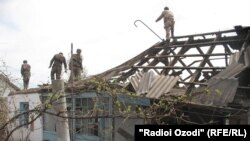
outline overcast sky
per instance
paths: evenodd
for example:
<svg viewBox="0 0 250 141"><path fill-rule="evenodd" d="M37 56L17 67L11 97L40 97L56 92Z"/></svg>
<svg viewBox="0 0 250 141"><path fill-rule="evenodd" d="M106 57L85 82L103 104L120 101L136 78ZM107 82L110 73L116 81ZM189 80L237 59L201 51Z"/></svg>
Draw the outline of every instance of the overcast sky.
<svg viewBox="0 0 250 141"><path fill-rule="evenodd" d="M83 64L87 69L89 75L100 73L121 64L131 58L152 46L160 40L145 27L141 23L137 23L138 27L134 27L134 21L139 19L143 21L155 31L160 36L164 39L165 35L163 27L163 21L155 23L156 18L159 16L165 6L169 7L175 15L176 24L175 27L175 35L183 35L200 33L231 29L236 25L250 26L250 20L249 16L250 10L250 0L0 0L0 59L4 60L8 67L8 72L15 78L21 80L20 69L23 60L26 59L31 66L31 87L35 87L39 84L47 83L50 79L50 70L48 67L51 59L55 53L63 52L66 58L69 59L71 41L74 45L74 53L78 47L82 50L83 59ZM66 78L66 73L63 78Z"/></svg>

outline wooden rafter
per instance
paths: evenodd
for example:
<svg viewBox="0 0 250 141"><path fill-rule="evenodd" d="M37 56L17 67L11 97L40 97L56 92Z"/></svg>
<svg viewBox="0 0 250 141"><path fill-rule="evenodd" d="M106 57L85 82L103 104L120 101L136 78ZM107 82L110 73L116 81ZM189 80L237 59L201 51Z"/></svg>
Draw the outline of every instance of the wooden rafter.
<svg viewBox="0 0 250 141"><path fill-rule="evenodd" d="M190 82L193 83L191 82L195 82L199 79L201 71L200 69L197 69L191 78ZM199 66L200 67L204 67L206 63L210 62L209 61L209 57L211 56L205 56L201 62ZM215 47L215 46L213 43L209 48L206 54L209 55L211 55ZM190 84L187 89L186 92L186 94L191 92L191 89L195 86L192 84ZM221 33L218 33L215 39L214 38L214 42L217 42L221 37Z"/></svg>
<svg viewBox="0 0 250 141"><path fill-rule="evenodd" d="M95 76L103 77L107 80L108 79L117 79L119 83L119 81L126 81L130 76L134 76L139 72L146 72L152 70L159 75L175 75L180 73L180 77L179 82L185 85L190 91L194 85L199 85L201 80L203 80L203 76L200 74L205 74L208 72L213 75L212 72L220 72L228 66L229 57L233 54L231 50L241 50L245 47L244 43L250 38L247 38L247 32L250 28L248 27L246 28L242 28L240 32L236 31L237 29L222 31L206 33L175 37L173 41L169 45L164 42L157 43L145 51L124 63L116 67ZM219 65L213 61L217 59L224 59L225 63ZM218 47L218 50L224 49L223 53L220 51L216 52Z"/></svg>

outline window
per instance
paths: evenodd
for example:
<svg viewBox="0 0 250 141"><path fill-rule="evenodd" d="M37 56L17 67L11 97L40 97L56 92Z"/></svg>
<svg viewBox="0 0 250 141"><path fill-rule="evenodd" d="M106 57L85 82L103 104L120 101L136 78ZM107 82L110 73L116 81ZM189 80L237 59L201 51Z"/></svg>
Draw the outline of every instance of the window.
<svg viewBox="0 0 250 141"><path fill-rule="evenodd" d="M93 136L98 136L98 129L97 118L92 118L88 119L76 119L76 127L75 131L77 134L81 134ZM79 116L87 114L85 113L93 112L94 106L94 98L76 98L75 101L75 108L76 116Z"/></svg>
<svg viewBox="0 0 250 141"><path fill-rule="evenodd" d="M19 118L19 121L20 125L24 125L24 127L28 128L29 117L29 113L24 113L26 114L22 114ZM29 103L27 102L20 102L20 114L28 111L29 109Z"/></svg>

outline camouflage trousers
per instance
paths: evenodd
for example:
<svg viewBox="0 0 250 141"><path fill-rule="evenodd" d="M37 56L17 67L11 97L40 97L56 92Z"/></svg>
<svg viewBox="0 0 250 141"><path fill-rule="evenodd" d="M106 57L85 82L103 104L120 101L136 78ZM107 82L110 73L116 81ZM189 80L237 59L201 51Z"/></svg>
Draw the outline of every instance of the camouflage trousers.
<svg viewBox="0 0 250 141"><path fill-rule="evenodd" d="M77 81L81 79L81 72L82 72L81 68L74 68L72 71L71 69L70 80L68 81L72 82L73 81Z"/></svg>
<svg viewBox="0 0 250 141"><path fill-rule="evenodd" d="M28 89L29 82L30 76L31 75L24 75L23 78L23 85L25 90Z"/></svg>
<svg viewBox="0 0 250 141"><path fill-rule="evenodd" d="M170 21L164 24L166 25L164 26L166 33L166 40L170 40L170 31L171 33L171 37L174 37L174 26L175 22L174 21Z"/></svg>
<svg viewBox="0 0 250 141"><path fill-rule="evenodd" d="M55 76L56 74L56 79L61 79L61 76L62 66L53 66L51 70L51 80L55 80Z"/></svg>

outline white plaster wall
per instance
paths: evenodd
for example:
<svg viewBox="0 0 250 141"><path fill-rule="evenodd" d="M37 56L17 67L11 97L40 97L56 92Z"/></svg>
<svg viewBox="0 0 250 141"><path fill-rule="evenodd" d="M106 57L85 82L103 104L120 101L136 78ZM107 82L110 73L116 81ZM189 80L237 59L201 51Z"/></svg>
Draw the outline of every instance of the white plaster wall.
<svg viewBox="0 0 250 141"><path fill-rule="evenodd" d="M41 104L40 98L38 93L35 93L31 94L19 94L13 95L8 97L9 111L9 118L13 117L16 113L17 114L20 108L20 102L29 102L29 110L33 109L37 106ZM29 130L31 129L31 125L28 126L28 128L24 127L21 128L15 131L12 135L11 141L20 141L20 139L26 140L27 139L31 141L42 141L43 137L42 118L43 117L39 117L34 123L34 131ZM9 129L13 129L15 127L19 125L19 119L17 119L16 122L11 125L13 127L9 127ZM29 120L31 120L30 118Z"/></svg>
<svg viewBox="0 0 250 141"><path fill-rule="evenodd" d="M0 79L0 96L5 97L9 96L8 95L11 91L15 91L14 88L13 88L5 82L4 81Z"/></svg>

